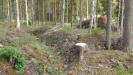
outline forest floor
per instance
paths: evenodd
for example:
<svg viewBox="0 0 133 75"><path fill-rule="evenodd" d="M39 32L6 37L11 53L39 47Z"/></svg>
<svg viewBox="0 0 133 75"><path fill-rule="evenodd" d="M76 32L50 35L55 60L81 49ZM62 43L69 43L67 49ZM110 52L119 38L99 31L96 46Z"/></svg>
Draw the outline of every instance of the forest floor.
<svg viewBox="0 0 133 75"><path fill-rule="evenodd" d="M72 28L68 27L56 26L30 26L28 27L22 26L21 31L17 31L14 27L8 27L4 25L0 25L0 75L133 75L133 54L131 53L126 53L115 49L109 50L105 50L104 44L104 35L105 31L104 30L99 28L96 30L92 30L92 34L89 34L87 29L78 29L74 27ZM84 59L83 60L78 62L77 60L79 56L73 47L76 43L81 43L79 42L86 43L87 43L89 49L88 50L84 55ZM113 33L113 37L117 38L118 37L119 39L118 33L114 32ZM24 59L18 56L21 54L24 56ZM10 49L18 49L13 51L15 52L10 51ZM19 60L19 59L23 59L24 60ZM117 44L115 44L116 48Z"/></svg>

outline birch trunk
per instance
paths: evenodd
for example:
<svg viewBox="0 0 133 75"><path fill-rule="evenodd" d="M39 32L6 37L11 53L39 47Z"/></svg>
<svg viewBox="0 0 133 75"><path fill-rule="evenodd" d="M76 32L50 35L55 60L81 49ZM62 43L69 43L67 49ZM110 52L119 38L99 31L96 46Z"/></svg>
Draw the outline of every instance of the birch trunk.
<svg viewBox="0 0 133 75"><path fill-rule="evenodd" d="M92 1L91 4L91 17L90 15L91 21L89 29L90 34L91 32L93 25L95 29L96 27L96 0L90 0Z"/></svg>
<svg viewBox="0 0 133 75"><path fill-rule="evenodd" d="M120 13L120 17L119 21L120 19L119 23L121 34L124 34L122 33L123 31L123 24L124 12L124 0L121 0L121 4Z"/></svg>
<svg viewBox="0 0 133 75"><path fill-rule="evenodd" d="M82 26L83 16L82 5L82 3L83 5L82 0L80 0L80 29Z"/></svg>
<svg viewBox="0 0 133 75"><path fill-rule="evenodd" d="M89 17L89 0L87 0L87 10L86 15L87 13L87 20Z"/></svg>
<svg viewBox="0 0 133 75"><path fill-rule="evenodd" d="M26 21L27 27L29 24L29 20L28 9L28 4L27 0L25 0L25 4L26 10Z"/></svg>
<svg viewBox="0 0 133 75"><path fill-rule="evenodd" d="M19 31L20 29L20 20L19 11L19 7L18 0L16 0L16 7L17 19L17 25L16 27Z"/></svg>

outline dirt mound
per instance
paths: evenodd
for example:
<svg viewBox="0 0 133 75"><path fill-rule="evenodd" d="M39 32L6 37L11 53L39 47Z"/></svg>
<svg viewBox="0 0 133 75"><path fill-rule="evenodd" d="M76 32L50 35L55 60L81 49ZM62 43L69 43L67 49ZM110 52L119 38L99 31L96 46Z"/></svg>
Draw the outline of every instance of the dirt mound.
<svg viewBox="0 0 133 75"><path fill-rule="evenodd" d="M69 34L61 32L56 32L49 34L40 36L39 39L42 41L40 42L45 42L47 46L50 46L55 48L56 50L57 55L61 55L63 58L63 59L66 63L70 63L76 61L73 59L75 59L77 55L75 54L79 54L75 51L74 46L76 44L78 37L78 35L73 34Z"/></svg>
<svg viewBox="0 0 133 75"><path fill-rule="evenodd" d="M48 32L46 31L50 29L50 27L46 26L33 30L29 31L30 33L36 36L39 36L46 32Z"/></svg>
<svg viewBox="0 0 133 75"><path fill-rule="evenodd" d="M61 31L64 29L60 27L54 27L50 29L45 29L44 31L44 28L41 28L34 31L31 33L37 36L37 39L38 37L40 41L45 43L46 45L54 48L56 53L56 55L60 55L65 62L66 64L71 63L75 61L74 59L79 55L76 54L78 54L76 50L75 52L74 46L77 42L79 38L79 37L78 35L73 33L69 33L65 31Z"/></svg>

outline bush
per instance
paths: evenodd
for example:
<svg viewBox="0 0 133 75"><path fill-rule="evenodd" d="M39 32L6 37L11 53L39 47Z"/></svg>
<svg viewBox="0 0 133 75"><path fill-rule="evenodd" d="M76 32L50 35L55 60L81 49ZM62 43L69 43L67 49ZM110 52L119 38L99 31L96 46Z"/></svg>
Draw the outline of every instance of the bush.
<svg viewBox="0 0 133 75"><path fill-rule="evenodd" d="M28 23L30 25L32 25L32 20L29 20Z"/></svg>
<svg viewBox="0 0 133 75"><path fill-rule="evenodd" d="M48 73L53 75L56 74L57 70L55 67L45 67L45 71Z"/></svg>
<svg viewBox="0 0 133 75"><path fill-rule="evenodd" d="M18 70L26 68L25 67L25 61L23 52L15 48L11 47L3 47L5 48L0 48L0 54L1 52L0 57L0 58L4 60L9 62L12 63L13 63L13 67L16 69L20 69ZM13 59L13 61L11 62L11 59Z"/></svg>

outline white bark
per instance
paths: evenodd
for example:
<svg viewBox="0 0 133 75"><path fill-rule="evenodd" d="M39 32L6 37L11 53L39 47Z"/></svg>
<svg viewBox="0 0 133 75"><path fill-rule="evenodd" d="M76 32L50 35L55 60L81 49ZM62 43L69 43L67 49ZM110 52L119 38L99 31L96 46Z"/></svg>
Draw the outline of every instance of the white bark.
<svg viewBox="0 0 133 75"><path fill-rule="evenodd" d="M26 21L27 27L29 24L29 18L28 11L28 7L27 0L25 0L25 4L26 10Z"/></svg>
<svg viewBox="0 0 133 75"><path fill-rule="evenodd" d="M17 25L16 27L19 31L20 29L20 20L19 11L19 7L18 0L16 0L16 7L17 19Z"/></svg>
<svg viewBox="0 0 133 75"><path fill-rule="evenodd" d="M91 34L91 30L94 25L94 28L96 28L96 0L92 0L91 5L91 14L90 18L91 18L90 28L90 32Z"/></svg>
<svg viewBox="0 0 133 75"><path fill-rule="evenodd" d="M89 7L89 0L87 0L87 10L86 15L87 13L87 20L89 17L89 9L88 11Z"/></svg>
<svg viewBox="0 0 133 75"><path fill-rule="evenodd" d="M80 0L80 29L82 26L83 17L81 16L83 16L82 5L83 5L82 0Z"/></svg>
<svg viewBox="0 0 133 75"><path fill-rule="evenodd" d="M91 34L92 27L96 28L97 27L96 24L96 0L91 0L91 14L90 15L91 21L89 29L89 30Z"/></svg>

